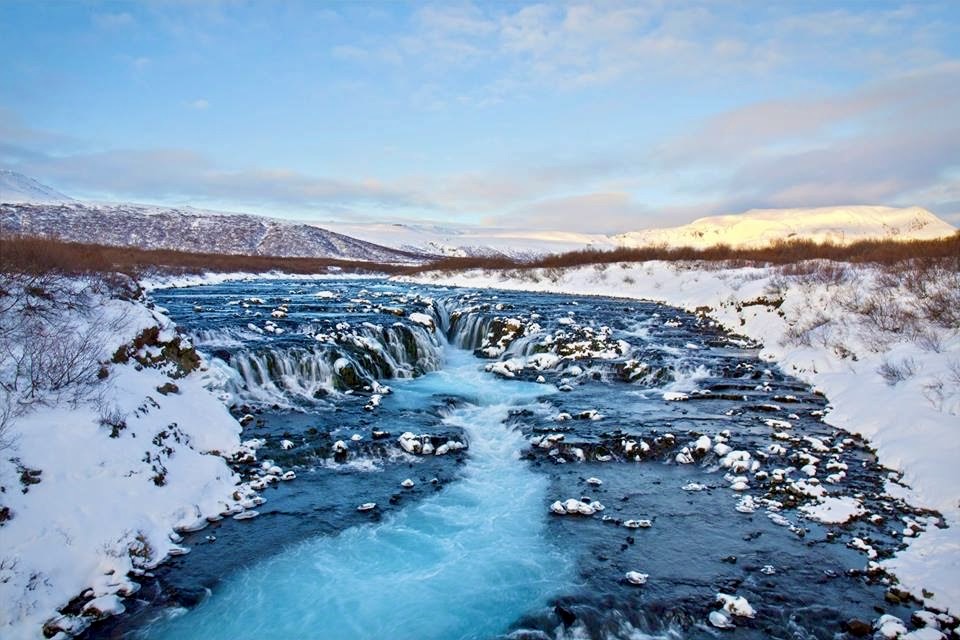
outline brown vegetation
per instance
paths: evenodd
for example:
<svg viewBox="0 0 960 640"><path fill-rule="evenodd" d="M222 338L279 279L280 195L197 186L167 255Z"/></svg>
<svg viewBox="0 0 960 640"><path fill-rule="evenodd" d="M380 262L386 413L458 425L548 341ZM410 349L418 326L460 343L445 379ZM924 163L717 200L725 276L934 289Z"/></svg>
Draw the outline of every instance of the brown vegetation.
<svg viewBox="0 0 960 640"><path fill-rule="evenodd" d="M505 257L482 257L444 258L423 266L410 268L411 271L432 270L454 271L477 268L498 270L524 268L560 268L599 264L638 262L657 260L670 261L687 261L785 265L816 259L843 262L889 264L921 258L954 259L960 264L960 231L952 236L935 240L866 240L847 245L840 245L802 240L781 241L762 248L740 249L722 245L704 248L658 246L607 250L590 249L546 256L535 260L522 262Z"/></svg>
<svg viewBox="0 0 960 640"><path fill-rule="evenodd" d="M264 272L276 270L292 273L327 273L331 267L347 272L372 271L395 273L401 270L398 266L346 260L209 254L167 250L146 250L133 247L120 247L69 242L48 238L7 235L0 235L0 272L38 273L53 272L72 274L112 272L122 273L135 277L154 272L178 273L219 272Z"/></svg>
<svg viewBox="0 0 960 640"><path fill-rule="evenodd" d="M664 247L622 248L610 250L587 249L523 261L503 256L442 258L419 265L400 265L316 258L292 258L194 253L168 250L150 250L66 242L48 238L0 235L0 271L77 273L111 271L136 276L154 272L191 273L206 271L223 272L264 272L274 270L300 274L325 273L333 270L395 274L413 274L425 271L456 271L468 269L506 270L517 269L557 269L576 266L657 260L723 263L727 266L751 264L792 265L815 259L841 262L889 264L918 259L947 259L960 268L960 231L951 237L935 240L867 240L844 246L803 240L782 241L763 248L737 249L724 245L700 249L685 247ZM830 273L820 273L825 277L842 278L842 268L837 267Z"/></svg>

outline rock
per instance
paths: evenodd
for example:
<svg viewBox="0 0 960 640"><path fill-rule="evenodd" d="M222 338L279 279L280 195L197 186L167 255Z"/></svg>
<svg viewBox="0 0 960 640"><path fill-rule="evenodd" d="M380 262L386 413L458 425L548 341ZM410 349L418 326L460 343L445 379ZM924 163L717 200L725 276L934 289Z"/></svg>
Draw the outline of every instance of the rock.
<svg viewBox="0 0 960 640"><path fill-rule="evenodd" d="M82 613L101 619L114 615L122 614L126 609L118 595L105 595L94 599L83 606Z"/></svg>
<svg viewBox="0 0 960 640"><path fill-rule="evenodd" d="M179 394L179 387L175 384L171 382L168 382L164 384L157 387L156 390L163 395L167 395L171 393L175 394Z"/></svg>
<svg viewBox="0 0 960 640"><path fill-rule="evenodd" d="M729 613L735 616L751 618L755 617L756 613L745 597L739 596L735 596L723 593L718 593L716 597L716 601L721 603L724 610Z"/></svg>
<svg viewBox="0 0 960 640"><path fill-rule="evenodd" d="M625 574L625 578L627 582L633 585L640 586L646 584L646 583L650 575L634 571L630 571Z"/></svg>
<svg viewBox="0 0 960 640"><path fill-rule="evenodd" d="M565 628L569 628L575 623L577 616L570 610L560 605L554 607L554 612L561 621Z"/></svg>
<svg viewBox="0 0 960 640"><path fill-rule="evenodd" d="M907 629L902 620L896 616L885 614L880 617L874 624L875 633L873 637L893 640L907 633Z"/></svg>
<svg viewBox="0 0 960 640"><path fill-rule="evenodd" d="M731 629L735 628L735 625L727 614L722 611L712 611L708 618L711 625L720 629Z"/></svg>
<svg viewBox="0 0 960 640"><path fill-rule="evenodd" d="M375 502L368 502L362 504L357 507L357 511L364 512L373 510L377 506Z"/></svg>
<svg viewBox="0 0 960 640"><path fill-rule="evenodd" d="M845 626L846 631L851 635L857 637L863 637L869 635L872 631L872 626L867 622L856 618L852 618L846 621Z"/></svg>
<svg viewBox="0 0 960 640"><path fill-rule="evenodd" d="M413 488L415 483L412 479L408 478L401 482L401 486L406 489L408 489Z"/></svg>

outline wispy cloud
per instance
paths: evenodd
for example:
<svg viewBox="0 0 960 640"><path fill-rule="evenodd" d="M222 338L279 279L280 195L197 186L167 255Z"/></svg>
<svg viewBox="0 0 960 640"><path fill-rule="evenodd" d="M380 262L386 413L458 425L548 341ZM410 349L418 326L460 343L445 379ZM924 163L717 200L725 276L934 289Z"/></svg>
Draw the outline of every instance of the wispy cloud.
<svg viewBox="0 0 960 640"><path fill-rule="evenodd" d="M101 13L94 13L92 17L93 22L98 28L111 30L118 29L125 29L134 26L136 22L135 18L128 12L105 12Z"/></svg>
<svg viewBox="0 0 960 640"><path fill-rule="evenodd" d="M203 98L199 98L185 103L188 108L196 110L204 110L209 109L211 105L209 101Z"/></svg>

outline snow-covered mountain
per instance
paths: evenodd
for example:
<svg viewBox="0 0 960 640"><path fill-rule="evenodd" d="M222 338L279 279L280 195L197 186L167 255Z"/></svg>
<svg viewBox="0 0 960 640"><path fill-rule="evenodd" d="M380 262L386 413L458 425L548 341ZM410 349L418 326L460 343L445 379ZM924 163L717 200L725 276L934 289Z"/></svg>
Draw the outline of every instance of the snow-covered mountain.
<svg viewBox="0 0 960 640"><path fill-rule="evenodd" d="M608 237L600 234L589 234L551 230L494 228L452 224L374 223L359 223L323 222L322 227L374 243L413 252L457 257L476 256L504 256L521 259L588 248L610 248L614 246Z"/></svg>
<svg viewBox="0 0 960 640"><path fill-rule="evenodd" d="M919 207L896 208L879 206L846 206L802 209L758 209L739 214L701 218L685 225L668 228L649 229L612 236L613 242L620 246L637 247L652 245L706 247L724 243L734 247L750 247L763 246L781 240L801 239L842 244L869 239L933 239L952 235L957 229L927 210Z"/></svg>
<svg viewBox="0 0 960 640"><path fill-rule="evenodd" d="M53 236L64 240L151 249L167 249L205 253L291 257L326 258L392 263L423 262L425 256L381 246L310 225L253 215L220 213L186 208L174 208L129 204L95 204L73 202L57 204L22 203L18 204L0 204L0 228L6 233Z"/></svg>
<svg viewBox="0 0 960 640"><path fill-rule="evenodd" d="M10 170L0 169L0 203L61 203L73 201L69 197L24 175Z"/></svg>

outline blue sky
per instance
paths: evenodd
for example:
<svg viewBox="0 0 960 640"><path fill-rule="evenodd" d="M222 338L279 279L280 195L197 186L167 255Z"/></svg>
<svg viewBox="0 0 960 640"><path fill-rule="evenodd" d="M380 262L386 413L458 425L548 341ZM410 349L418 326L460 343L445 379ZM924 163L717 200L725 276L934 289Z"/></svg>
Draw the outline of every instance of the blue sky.
<svg viewBox="0 0 960 640"><path fill-rule="evenodd" d="M865 204L919 204L960 225L960 2L717 2L477 3L166 1L125 2L0 0L0 166L23 172L74 197L201 206L315 220L427 220L609 232L688 222L696 217L751 208Z"/></svg>

